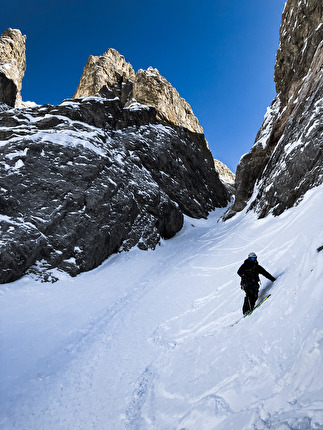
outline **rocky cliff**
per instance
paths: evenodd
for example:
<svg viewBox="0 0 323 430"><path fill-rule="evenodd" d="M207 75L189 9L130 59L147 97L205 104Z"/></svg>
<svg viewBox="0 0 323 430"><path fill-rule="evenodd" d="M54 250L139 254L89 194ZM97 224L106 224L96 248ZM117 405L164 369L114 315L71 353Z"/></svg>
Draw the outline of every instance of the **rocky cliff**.
<svg viewBox="0 0 323 430"><path fill-rule="evenodd" d="M203 135L176 123L175 115L172 121L166 120L154 106L137 103L132 98L134 73L131 66L114 50L108 50L103 57L90 57L76 94L83 97L66 100L58 106L48 105L11 108L7 105L0 105L0 268L0 282L11 282L26 273L32 273L44 280L55 280L55 271L62 270L74 275L95 268L113 253L136 246L142 249L154 249L161 239L172 238L182 227L184 214L196 218L205 217L216 207L223 207L228 203L229 195L214 168L214 162ZM92 94L96 97L84 97Z"/></svg>
<svg viewBox="0 0 323 430"><path fill-rule="evenodd" d="M256 211L259 217L263 217L270 213L278 215L298 202L309 189L322 183L323 179L323 139L322 135L323 127L322 119L323 115L323 16L322 12L323 6L321 0L286 0L280 31L280 41L276 59L275 76L277 96L268 110L251 151L242 157L236 171L236 196L235 203L226 216L229 217L247 207Z"/></svg>
<svg viewBox="0 0 323 430"><path fill-rule="evenodd" d="M119 97L123 105L130 105L136 103L155 107L158 119L164 122L183 127L195 133L203 134L203 130L198 120L195 116L190 105L182 98L174 87L160 74L158 70L151 67L146 70L139 69L136 74L131 65L125 61L124 57L115 50L110 48L101 56L90 56L88 61L84 68L79 85L73 98L89 96L102 96L108 98L116 96Z"/></svg>
<svg viewBox="0 0 323 430"><path fill-rule="evenodd" d="M4 103L10 106L18 106L21 102L21 96L20 92L22 87L22 81L26 68L25 44L26 36L23 36L19 30L14 30L9 28L0 36L0 103Z"/></svg>

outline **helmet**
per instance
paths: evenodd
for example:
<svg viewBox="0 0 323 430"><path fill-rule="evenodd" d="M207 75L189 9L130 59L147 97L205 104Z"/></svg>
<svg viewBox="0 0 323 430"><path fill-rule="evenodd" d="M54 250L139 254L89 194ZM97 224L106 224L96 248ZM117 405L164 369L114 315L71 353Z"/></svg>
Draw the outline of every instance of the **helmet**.
<svg viewBox="0 0 323 430"><path fill-rule="evenodd" d="M257 259L257 255L253 252L250 252L248 255L248 259L252 259L253 260Z"/></svg>

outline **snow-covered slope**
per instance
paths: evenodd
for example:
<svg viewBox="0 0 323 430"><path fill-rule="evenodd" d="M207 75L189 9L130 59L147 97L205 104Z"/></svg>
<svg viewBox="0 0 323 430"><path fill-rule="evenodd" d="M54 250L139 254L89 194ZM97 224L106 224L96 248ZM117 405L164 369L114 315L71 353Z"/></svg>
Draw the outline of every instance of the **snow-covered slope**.
<svg viewBox="0 0 323 430"><path fill-rule="evenodd" d="M223 211L218 209L206 221L186 218L184 228L175 238L161 244L155 251L142 252L137 249L111 257L98 268L73 279L57 273L62 279L54 284L42 284L29 277L0 287L1 311L1 409L0 428L26 430L94 429L105 430L142 429L176 430L323 429L323 333L322 310L323 288L323 225L322 212L323 186L310 190L300 204L275 218L271 216L259 220L254 213L244 211L225 223L218 221ZM263 279L261 296L270 291L272 296L248 318L240 318L243 295L236 272L249 251L256 251L261 264L278 279L275 284Z"/></svg>

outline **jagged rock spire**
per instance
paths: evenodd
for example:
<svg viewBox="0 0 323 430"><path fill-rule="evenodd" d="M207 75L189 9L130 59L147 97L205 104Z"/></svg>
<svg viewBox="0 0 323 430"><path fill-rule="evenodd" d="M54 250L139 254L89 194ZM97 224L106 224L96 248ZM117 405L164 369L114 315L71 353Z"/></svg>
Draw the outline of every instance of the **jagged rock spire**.
<svg viewBox="0 0 323 430"><path fill-rule="evenodd" d="M9 28L0 36L0 102L5 103L11 106L19 106L21 103L21 96L20 92L22 87L22 81L26 68L25 42L26 38L19 30Z"/></svg>
<svg viewBox="0 0 323 430"><path fill-rule="evenodd" d="M124 96L123 85L134 81L135 77L135 73L130 63L126 63L124 56L120 55L116 50L110 48L101 56L90 56L87 63L84 68L76 93L74 94L74 98L96 96L109 96L110 98L116 96Z"/></svg>

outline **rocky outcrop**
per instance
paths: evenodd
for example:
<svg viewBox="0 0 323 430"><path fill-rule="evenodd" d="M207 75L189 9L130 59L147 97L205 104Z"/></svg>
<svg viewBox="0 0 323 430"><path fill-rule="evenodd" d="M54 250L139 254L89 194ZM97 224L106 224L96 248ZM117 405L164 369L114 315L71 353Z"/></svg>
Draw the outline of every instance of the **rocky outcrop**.
<svg viewBox="0 0 323 430"><path fill-rule="evenodd" d="M153 249L162 238L169 239L182 228L184 214L196 218L205 217L216 207L223 207L227 204L229 197L214 168L213 158L205 143L204 136L180 127L160 124L155 107L136 104L125 108L119 98L91 98L65 100L60 106L39 106L22 109L0 109L0 267L0 282L11 282L27 272L39 276L44 280L55 280L55 271L62 270L74 275L97 266L113 253L136 246L142 249Z"/></svg>
<svg viewBox="0 0 323 430"><path fill-rule="evenodd" d="M26 68L25 44L26 36L23 36L19 30L14 30L9 28L0 36L0 103L4 103L10 106L19 106L21 102L21 96L20 92L22 87L22 81Z"/></svg>
<svg viewBox="0 0 323 430"><path fill-rule="evenodd" d="M136 74L133 92L133 96L140 104L151 105L155 107L160 120L165 120L177 126L184 127L193 132L203 134L203 130L198 120L195 116L190 105L186 102L165 78L161 76L158 70L151 67L146 71L141 69Z"/></svg>
<svg viewBox="0 0 323 430"><path fill-rule="evenodd" d="M217 172L222 183L224 184L228 191L231 195L235 194L235 175L225 164L220 161L215 159L214 161L214 165Z"/></svg>
<svg viewBox="0 0 323 430"><path fill-rule="evenodd" d="M227 183L233 185L235 181L235 175L225 164L218 160L214 160L214 162L215 168L219 175L220 180L225 183Z"/></svg>
<svg viewBox="0 0 323 430"><path fill-rule="evenodd" d="M85 67L76 92L73 97L75 98L93 96L99 96L108 98L119 97L122 103L126 104L131 97L133 83L135 79L135 73L130 63L126 62L124 57L115 50L110 48L101 56L90 56Z"/></svg>
<svg viewBox="0 0 323 430"><path fill-rule="evenodd" d="M323 45L322 2L318 0L287 0L283 14L280 36L280 40L275 69L275 77L277 96L268 110L251 151L242 157L236 171L236 196L234 204L225 217L229 217L247 207L256 211L259 217L263 217L270 213L278 215L298 202L310 188L321 184L323 180L323 155L322 128L323 106Z"/></svg>
<svg viewBox="0 0 323 430"><path fill-rule="evenodd" d="M161 76L157 69L149 68L146 71L141 69L135 74L134 70L130 64L126 62L123 56L113 49L110 49L101 56L90 56L88 61L85 67L78 87L74 97L101 96L107 98L119 97L123 105L129 105L137 103L155 107L157 112L157 118L161 121L185 128L195 133L203 134L203 130L198 120L195 116L190 105L186 102L165 78Z"/></svg>
<svg viewBox="0 0 323 430"><path fill-rule="evenodd" d="M277 94L279 94L283 106L289 105L289 98L294 99L302 85L303 78L307 75L318 47L323 39L323 3L319 0L287 0L282 17L279 46L276 57L275 74L274 78L276 85Z"/></svg>

